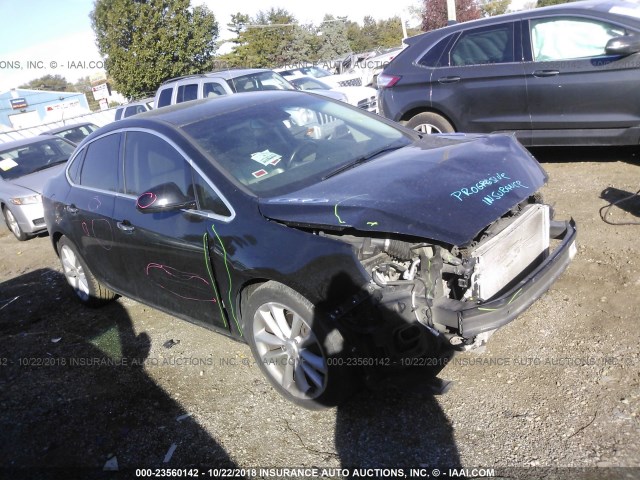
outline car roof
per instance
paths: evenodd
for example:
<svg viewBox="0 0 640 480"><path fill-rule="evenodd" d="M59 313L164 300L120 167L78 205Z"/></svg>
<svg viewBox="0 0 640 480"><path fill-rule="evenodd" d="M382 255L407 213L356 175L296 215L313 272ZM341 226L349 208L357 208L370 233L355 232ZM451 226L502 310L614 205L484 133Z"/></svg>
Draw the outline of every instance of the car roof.
<svg viewBox="0 0 640 480"><path fill-rule="evenodd" d="M166 85L175 82L186 79L197 78L220 78L227 80L250 74L272 71L268 69L261 69L255 68L253 69L227 69L205 73L182 76L169 79L163 82L162 85Z"/></svg>
<svg viewBox="0 0 640 480"><path fill-rule="evenodd" d="M247 108L258 107L271 100L288 96L306 96L310 94L296 90L266 90L247 92L237 95L224 95L211 98L195 100L171 105L141 113L117 122L110 123L86 139L94 138L96 134L101 135L110 131L146 126L168 124L174 127L180 127L198 120L226 114L241 108Z"/></svg>
<svg viewBox="0 0 640 480"><path fill-rule="evenodd" d="M410 37L404 40L407 45L412 45L421 39L436 33L441 34L446 34L468 29L472 27L496 24L511 20L525 19L533 16L538 17L547 14L583 14L591 10L595 12L604 14L612 18L624 18L640 25L640 6L637 2L630 0L584 0L519 11L455 24ZM611 12L614 8L627 8L636 10L638 17L630 16L624 16L618 12Z"/></svg>
<svg viewBox="0 0 640 480"><path fill-rule="evenodd" d="M141 105L145 105L154 101L154 97L148 97L146 98L141 99L122 105L121 105L117 108L125 108L130 106Z"/></svg>
<svg viewBox="0 0 640 480"><path fill-rule="evenodd" d="M81 123L73 124L55 128L48 130L42 134L40 135L53 134L54 134L67 130L80 127L89 125L97 128L99 127L95 124L90 122L85 122Z"/></svg>

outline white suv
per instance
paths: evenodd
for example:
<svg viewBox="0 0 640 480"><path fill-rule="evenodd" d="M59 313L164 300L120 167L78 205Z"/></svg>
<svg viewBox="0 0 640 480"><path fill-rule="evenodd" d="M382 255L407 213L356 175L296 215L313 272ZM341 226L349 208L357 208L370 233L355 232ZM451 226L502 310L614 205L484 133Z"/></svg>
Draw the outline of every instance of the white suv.
<svg viewBox="0 0 640 480"><path fill-rule="evenodd" d="M156 92L154 103L154 107L158 108L187 101L205 98L259 90L295 90L293 86L279 74L267 69L229 69L221 71L175 78L165 81Z"/></svg>

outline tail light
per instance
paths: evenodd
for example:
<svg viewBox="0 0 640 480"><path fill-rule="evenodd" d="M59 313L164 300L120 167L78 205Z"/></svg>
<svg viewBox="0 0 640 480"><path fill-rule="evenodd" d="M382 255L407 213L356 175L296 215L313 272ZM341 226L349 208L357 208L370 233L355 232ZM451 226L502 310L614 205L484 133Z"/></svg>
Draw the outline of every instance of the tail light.
<svg viewBox="0 0 640 480"><path fill-rule="evenodd" d="M401 76L390 75L382 73L383 74L378 75L377 80L377 84L378 88L389 88L394 86L401 78Z"/></svg>

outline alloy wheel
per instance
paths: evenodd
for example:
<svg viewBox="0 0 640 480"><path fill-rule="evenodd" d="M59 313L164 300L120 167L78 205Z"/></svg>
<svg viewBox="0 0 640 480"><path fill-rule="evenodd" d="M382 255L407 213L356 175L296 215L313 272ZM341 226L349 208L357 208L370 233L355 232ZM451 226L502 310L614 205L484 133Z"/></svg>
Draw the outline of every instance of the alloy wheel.
<svg viewBox="0 0 640 480"><path fill-rule="evenodd" d="M271 302L264 304L255 312L253 326L253 334L257 351L262 362L268 372L279 385L292 395L298 398L309 399L316 398L322 394L327 387L328 369L327 363L318 339L304 319L289 307L279 303Z"/></svg>
<svg viewBox="0 0 640 480"><path fill-rule="evenodd" d="M413 129L417 131L424 134L438 134L443 133L439 128L434 125L430 124L420 124Z"/></svg>
<svg viewBox="0 0 640 480"><path fill-rule="evenodd" d="M6 209L8 210L5 210L5 214L7 221L8 226L9 228L16 237L20 238L22 234L22 232L18 223L16 219L10 210Z"/></svg>
<svg viewBox="0 0 640 480"><path fill-rule="evenodd" d="M65 277L78 296L84 301L89 300L89 283L83 267L74 251L67 245L63 245L61 249L60 254L62 264Z"/></svg>

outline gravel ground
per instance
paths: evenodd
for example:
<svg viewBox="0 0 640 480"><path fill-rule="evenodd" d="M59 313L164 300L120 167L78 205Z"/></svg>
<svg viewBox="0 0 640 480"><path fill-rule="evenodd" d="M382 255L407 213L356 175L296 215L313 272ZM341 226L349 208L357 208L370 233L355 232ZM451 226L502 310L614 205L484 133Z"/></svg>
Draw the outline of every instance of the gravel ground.
<svg viewBox="0 0 640 480"><path fill-rule="evenodd" d="M309 412L284 401L262 377L247 346L123 298L101 309L88 309L78 304L69 292L47 235L19 243L2 227L0 237L0 478L45 478L59 474L69 478L113 476L102 469L118 466L120 478L135 478L137 468L199 468L200 476L213 476L209 468L421 468L424 479L438 467L444 477L487 473L472 468L495 469L495 474L512 477L552 478L550 467L561 467L566 478L640 478L640 337L637 330L640 301L640 226L605 224L599 211L610 202L640 189L640 160L629 150L538 150L551 179L543 191L559 218L575 217L579 230L579 250L574 262L549 292L519 318L493 335L484 352L458 354L439 374L454 385L445 395L434 396L416 379L414 388L385 386L361 393L339 409ZM636 198L613 207L606 217L609 222L640 222L640 200ZM255 476L289 478L286 471L259 472ZM345 477L335 469L326 476ZM383 477L391 472L366 471Z"/></svg>

